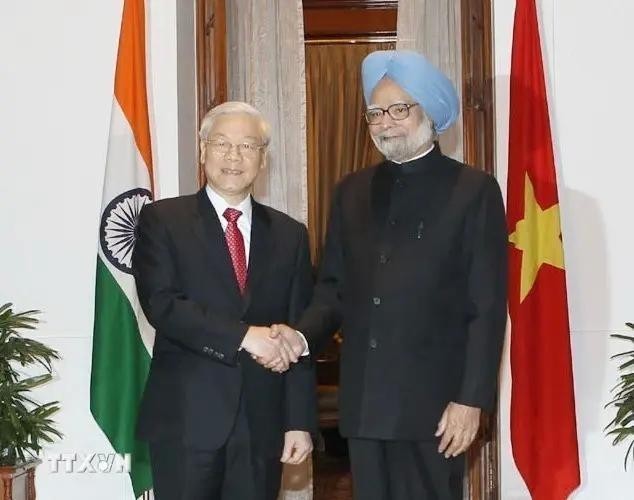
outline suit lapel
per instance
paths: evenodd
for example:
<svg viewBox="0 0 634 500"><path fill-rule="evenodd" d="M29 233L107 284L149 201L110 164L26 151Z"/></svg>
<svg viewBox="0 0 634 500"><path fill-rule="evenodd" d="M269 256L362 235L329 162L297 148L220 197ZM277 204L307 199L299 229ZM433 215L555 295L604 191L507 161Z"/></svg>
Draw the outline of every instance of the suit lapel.
<svg viewBox="0 0 634 500"><path fill-rule="evenodd" d="M273 252L273 248L274 240L271 233L271 222L264 206L252 199L252 222L250 248L246 291L244 296L243 313L247 311L252 300L254 292L267 267L270 266L270 259Z"/></svg>
<svg viewBox="0 0 634 500"><path fill-rule="evenodd" d="M209 263L217 268L218 274L225 283L227 289L237 300L241 301L242 299L238 286L228 248L226 242L223 230L215 210L203 187L198 193L198 201L197 212L194 223L194 231L206 247L209 258Z"/></svg>

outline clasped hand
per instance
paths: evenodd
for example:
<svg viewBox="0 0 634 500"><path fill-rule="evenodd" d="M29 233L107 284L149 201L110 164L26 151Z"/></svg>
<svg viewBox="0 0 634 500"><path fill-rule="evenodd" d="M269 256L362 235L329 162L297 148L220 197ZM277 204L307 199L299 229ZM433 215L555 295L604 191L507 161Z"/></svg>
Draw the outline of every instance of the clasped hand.
<svg viewBox="0 0 634 500"><path fill-rule="evenodd" d="M304 340L297 331L286 325L278 324L274 324L269 327L255 326L251 326L244 337L242 344L242 348L249 352L254 360L266 368L279 373L286 371L290 367L291 363L296 363L304 352L306 347Z"/></svg>

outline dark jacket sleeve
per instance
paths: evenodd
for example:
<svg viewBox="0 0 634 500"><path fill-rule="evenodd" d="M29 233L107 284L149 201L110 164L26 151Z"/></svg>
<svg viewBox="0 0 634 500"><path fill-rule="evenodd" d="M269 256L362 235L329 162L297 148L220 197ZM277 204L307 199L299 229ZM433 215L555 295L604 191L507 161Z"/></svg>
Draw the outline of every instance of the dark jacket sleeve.
<svg viewBox="0 0 634 500"><path fill-rule="evenodd" d="M312 301L297 325L297 329L304 334L308 342L311 356L316 357L326 346L331 336L341 327L342 317L342 306L341 293L344 277L344 268L341 202L341 183L335 191L331 207L324 249L319 269L318 277Z"/></svg>
<svg viewBox="0 0 634 500"><path fill-rule="evenodd" d="M165 224L161 219L158 210L148 204L140 213L137 229L137 237L132 262L137 291L142 308L150 324L156 329L157 333L191 350L208 356L214 360L232 365L236 363L238 349L248 329L248 325L208 310L205 306L190 299L180 289L173 256L174 248Z"/></svg>
<svg viewBox="0 0 634 500"><path fill-rule="evenodd" d="M298 363L292 365L285 375L286 409L285 430L302 430L310 432L316 431L317 425L317 406L315 366L311 357L302 357ZM310 301L313 290L313 281L307 230L302 225L298 247L290 298L288 320L290 325L294 325Z"/></svg>
<svg viewBox="0 0 634 500"><path fill-rule="evenodd" d="M468 328L465 362L462 383L457 402L491 411L495 405L499 367L505 332L507 312L507 231L503 201L498 184L493 177L488 177L477 203L467 219L464 242L468 249L466 262L468 273L468 294L470 309L472 313Z"/></svg>

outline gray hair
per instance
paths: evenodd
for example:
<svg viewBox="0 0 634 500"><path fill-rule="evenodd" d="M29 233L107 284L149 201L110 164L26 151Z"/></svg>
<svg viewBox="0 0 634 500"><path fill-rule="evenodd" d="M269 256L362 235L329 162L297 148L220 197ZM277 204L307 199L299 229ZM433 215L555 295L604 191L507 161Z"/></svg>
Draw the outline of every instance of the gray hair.
<svg viewBox="0 0 634 500"><path fill-rule="evenodd" d="M261 138L264 145L268 145L270 141L270 126L262 114L254 107L248 103L237 101L228 101L214 107L206 113L201 122L199 134L200 140L207 140L210 132L217 117L221 115L232 114L247 114L255 117L258 119L261 132Z"/></svg>

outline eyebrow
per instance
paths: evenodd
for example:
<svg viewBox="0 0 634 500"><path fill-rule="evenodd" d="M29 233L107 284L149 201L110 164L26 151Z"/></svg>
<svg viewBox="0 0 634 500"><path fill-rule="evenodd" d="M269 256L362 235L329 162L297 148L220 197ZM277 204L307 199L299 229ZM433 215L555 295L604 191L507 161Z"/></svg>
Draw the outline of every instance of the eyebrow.
<svg viewBox="0 0 634 500"><path fill-rule="evenodd" d="M212 134L211 133L211 137L221 137L229 139L227 138L229 137L220 132L216 132ZM258 141L258 138L253 136L246 136L241 139L243 140L252 140L256 142Z"/></svg>
<svg viewBox="0 0 634 500"><path fill-rule="evenodd" d="M367 105L367 109L383 109L380 105L376 104L372 104L368 106ZM397 101L388 105L388 107L397 104L410 104L404 101Z"/></svg>

